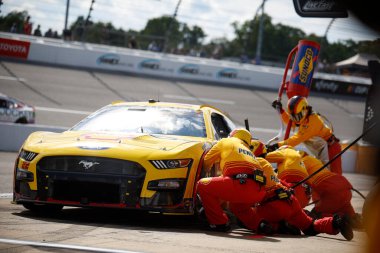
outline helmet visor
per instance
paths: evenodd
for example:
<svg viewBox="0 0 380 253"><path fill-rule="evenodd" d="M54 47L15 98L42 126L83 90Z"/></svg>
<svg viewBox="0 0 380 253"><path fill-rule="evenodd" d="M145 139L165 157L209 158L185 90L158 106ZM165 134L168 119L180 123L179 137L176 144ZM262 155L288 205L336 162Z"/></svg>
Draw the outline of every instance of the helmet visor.
<svg viewBox="0 0 380 253"><path fill-rule="evenodd" d="M302 111L296 114L291 114L290 117L292 120L292 121L296 122L300 122L302 119L304 115L304 111L302 109Z"/></svg>

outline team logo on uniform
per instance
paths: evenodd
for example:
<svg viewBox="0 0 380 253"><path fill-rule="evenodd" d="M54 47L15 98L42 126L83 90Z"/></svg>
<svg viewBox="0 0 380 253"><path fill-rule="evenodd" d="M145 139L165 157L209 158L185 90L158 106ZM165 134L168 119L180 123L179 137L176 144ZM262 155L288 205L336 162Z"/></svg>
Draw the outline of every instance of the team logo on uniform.
<svg viewBox="0 0 380 253"><path fill-rule="evenodd" d="M199 184L200 183L204 185L207 185L211 182L212 178L203 178L199 180Z"/></svg>

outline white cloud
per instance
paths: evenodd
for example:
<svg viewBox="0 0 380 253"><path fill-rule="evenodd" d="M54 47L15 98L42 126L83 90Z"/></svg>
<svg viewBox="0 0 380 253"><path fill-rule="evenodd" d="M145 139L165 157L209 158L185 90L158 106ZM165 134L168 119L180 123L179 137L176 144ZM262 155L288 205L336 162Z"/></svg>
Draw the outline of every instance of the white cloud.
<svg viewBox="0 0 380 253"><path fill-rule="evenodd" d="M209 39L217 37L226 37L230 39L234 37L233 30L231 23L235 21L241 24L245 21L253 18L258 7L262 1L244 0L223 1L219 0L182 0L177 17L180 22L185 22L191 26L196 25L202 27ZM95 0L92 16L93 21L111 22L118 28L140 30L144 28L147 20L164 15L172 15L179 0L142 0L138 1L128 0ZM13 0L6 1L2 7L2 15L14 10L27 10L31 16L33 24L41 24L43 32L50 27L60 32L63 30L65 18L66 1L62 0ZM302 18L297 15L294 9L292 0L267 0L265 6L265 13L272 17L272 22L291 26L299 28L308 34L314 33L320 36L324 35L331 18ZM374 39L376 35L363 29L350 18L343 21L335 21L328 34L329 41L334 41L351 39ZM91 1L75 1L71 0L70 5L68 25L70 25L80 15L87 17Z"/></svg>

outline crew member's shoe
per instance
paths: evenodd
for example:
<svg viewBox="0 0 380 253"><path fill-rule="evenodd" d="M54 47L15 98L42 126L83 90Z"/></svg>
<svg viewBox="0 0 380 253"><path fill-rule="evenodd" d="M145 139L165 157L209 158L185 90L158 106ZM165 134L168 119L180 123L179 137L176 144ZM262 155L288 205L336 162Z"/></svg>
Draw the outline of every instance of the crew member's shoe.
<svg viewBox="0 0 380 253"><path fill-rule="evenodd" d="M258 227L257 233L259 234L268 235L273 235L275 231L274 232L274 228L266 221L264 220L262 221L261 221Z"/></svg>
<svg viewBox="0 0 380 253"><path fill-rule="evenodd" d="M216 225L214 224L209 224L208 229L212 231L221 232L229 232L231 229L231 227L229 223L225 224L220 224Z"/></svg>
<svg viewBox="0 0 380 253"><path fill-rule="evenodd" d="M348 219L344 216L339 216L338 214L334 214L333 218L333 222L332 224L334 228L339 230L342 235L343 235L345 239L349 241L353 239L354 236L352 228Z"/></svg>
<svg viewBox="0 0 380 253"><path fill-rule="evenodd" d="M282 234L295 235L301 235L301 231L298 227L291 225L287 222L283 220L279 222L278 233Z"/></svg>

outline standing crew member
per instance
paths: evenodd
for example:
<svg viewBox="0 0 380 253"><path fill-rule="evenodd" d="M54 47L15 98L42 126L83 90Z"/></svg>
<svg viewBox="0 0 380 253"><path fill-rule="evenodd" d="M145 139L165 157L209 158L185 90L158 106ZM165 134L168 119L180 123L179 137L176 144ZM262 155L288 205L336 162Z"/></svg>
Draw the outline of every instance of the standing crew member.
<svg viewBox="0 0 380 253"><path fill-rule="evenodd" d="M221 206L221 202L229 202L229 207L231 211L246 227L251 228L251 223L253 211L251 207L262 200L265 194L264 188L262 184L264 180L260 166L250 149L251 136L250 132L244 129L236 129L230 133L229 138L222 139L209 150L204 159L204 166L206 171L210 170L214 163L219 162L222 175L218 177L203 178L198 181L197 186L197 190L203 205L210 229L218 231L228 231L230 228L228 216L224 212Z"/></svg>
<svg viewBox="0 0 380 253"><path fill-rule="evenodd" d="M309 175L303 163L302 158L299 152L288 145L284 145L277 150L266 154L265 158L268 162L273 163L277 163L277 175L279 179L286 182L290 187L306 178ZM311 196L310 188L307 184L303 184L294 189L294 193L299 203L302 208L306 207L310 200Z"/></svg>
<svg viewBox="0 0 380 253"><path fill-rule="evenodd" d="M319 159L323 162L326 163L336 155L341 152L341 146L338 139L334 136L332 125L324 117L317 113L312 111L312 107L308 105L306 98L301 96L294 96L289 99L287 106L287 112L283 111L281 102L276 100L271 104L275 108L279 108L281 113L282 119L286 124L288 123L290 118L293 122L292 128L298 127L298 131L286 140L268 146L268 151L272 151L283 145L297 146L302 143ZM342 165L341 156L331 163L330 167L331 171L341 175L342 173Z"/></svg>
<svg viewBox="0 0 380 253"><path fill-rule="evenodd" d="M314 208L312 209L311 213L315 218L332 216L336 213L340 215L347 215L353 228L361 228L362 224L360 215L356 214L352 205L351 206L352 191L351 193L352 186L350 182L343 176L332 172L326 169L323 169L308 180L307 182L312 188L313 192L317 193L318 198ZM322 162L316 158L303 151L300 151L303 161L308 172L310 174L314 173L323 166Z"/></svg>

